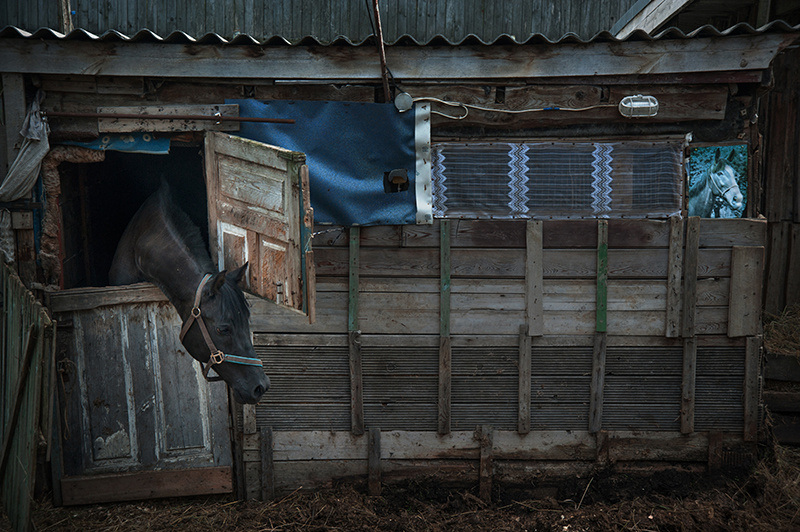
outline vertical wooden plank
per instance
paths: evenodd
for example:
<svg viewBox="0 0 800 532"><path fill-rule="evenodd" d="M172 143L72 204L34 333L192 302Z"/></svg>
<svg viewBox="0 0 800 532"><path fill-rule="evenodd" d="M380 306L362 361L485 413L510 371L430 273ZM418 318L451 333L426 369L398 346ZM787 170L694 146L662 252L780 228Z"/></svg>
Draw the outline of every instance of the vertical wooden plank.
<svg viewBox="0 0 800 532"><path fill-rule="evenodd" d="M440 222L440 326L440 336L449 338L451 321L450 322L451 286L451 245L450 232L451 224L449 219L442 219Z"/></svg>
<svg viewBox="0 0 800 532"><path fill-rule="evenodd" d="M598 332L606 332L607 328L607 295L608 273L608 220L598 220L597 257L597 263L596 330Z"/></svg>
<svg viewBox="0 0 800 532"><path fill-rule="evenodd" d="M787 265L787 276L785 286L785 304L788 306L800 303L800 265L800 235L800 223L792 223L790 227L789 244L789 253ZM798 200L798 212L795 213L796 217L800 217L800 200ZM796 184L797 193L800 194L800 183Z"/></svg>
<svg viewBox="0 0 800 532"><path fill-rule="evenodd" d="M10 165L15 159L18 152L22 138L19 133L25 118L27 108L25 98L23 74L9 73L3 73L0 78L2 82L2 92L4 116L3 125L5 133L4 145L2 147L2 172L4 176Z"/></svg>
<svg viewBox="0 0 800 532"><path fill-rule="evenodd" d="M348 311L348 331L355 331L359 330L358 318L359 304L359 279L360 257L360 227L354 226L349 229L349 288Z"/></svg>
<svg viewBox="0 0 800 532"><path fill-rule="evenodd" d="M686 240L684 258L684 273L682 323L681 329L683 337L691 337L695 335L696 294L698 260L700 217L689 217L687 221Z"/></svg>
<svg viewBox="0 0 800 532"><path fill-rule="evenodd" d="M594 340L592 367L592 374L590 396L589 432L595 433L601 430L602 426L604 383L607 339L607 332L596 332Z"/></svg>
<svg viewBox="0 0 800 532"><path fill-rule="evenodd" d="M731 251L731 273L729 295L728 318L728 329L727 333L729 337L753 336L760 333L761 322L762 279L764 247L756 247L734 246Z"/></svg>
<svg viewBox="0 0 800 532"><path fill-rule="evenodd" d="M530 433L531 423L531 358L532 340L530 335L528 325L520 325L519 348L519 361L518 365L519 371L518 394L518 432L522 434Z"/></svg>
<svg viewBox="0 0 800 532"><path fill-rule="evenodd" d="M696 368L697 346L696 337L686 337L683 342L683 361L682 370L681 401L681 433L688 434L694 432L695 402L696 374Z"/></svg>
<svg viewBox="0 0 800 532"><path fill-rule="evenodd" d="M597 247L597 275L596 314L596 330L593 349L591 390L590 397L589 431L596 434L602 427L604 384L607 337L607 290L608 268L608 220L598 220Z"/></svg>
<svg viewBox="0 0 800 532"><path fill-rule="evenodd" d="M274 470L273 441L273 431L271 427L262 427L260 431L261 439L261 501L270 501L274 499L275 495L275 475Z"/></svg>
<svg viewBox="0 0 800 532"><path fill-rule="evenodd" d="M362 435L364 431L363 387L362 372L362 360L359 324L358 320L359 304L359 279L360 257L360 227L350 227L349 234L349 293L348 316L348 336L351 394L351 431L356 435Z"/></svg>
<svg viewBox="0 0 800 532"><path fill-rule="evenodd" d="M303 310L308 316L310 324L314 324L316 317L316 275L313 250L311 248L314 227L313 212L310 201L310 187L308 165L302 164L299 169L301 205L303 220L301 229L302 249L302 268L304 277L303 288Z"/></svg>
<svg viewBox="0 0 800 532"><path fill-rule="evenodd" d="M723 436L721 432L710 432L708 435L708 467L709 471L719 470L722 466L723 440Z"/></svg>
<svg viewBox="0 0 800 532"><path fill-rule="evenodd" d="M757 439L759 424L759 377L761 361L761 338L757 336L747 337L745 361L744 404L744 441L756 441Z"/></svg>
<svg viewBox="0 0 800 532"><path fill-rule="evenodd" d="M667 285L667 308L665 337L679 337L681 330L680 314L682 305L682 295L681 286L684 238L683 219L679 216L671 216L670 222L668 272Z"/></svg>
<svg viewBox="0 0 800 532"><path fill-rule="evenodd" d="M788 259L790 224L786 222L771 222L768 226L768 261L766 277L767 281L764 302L764 310L767 314L780 315L786 303L786 292L788 275Z"/></svg>
<svg viewBox="0 0 800 532"><path fill-rule="evenodd" d="M371 428L369 432L368 451L368 493L372 496L378 496L381 492L381 432L379 428Z"/></svg>
<svg viewBox="0 0 800 532"><path fill-rule="evenodd" d="M451 324L451 314L450 310L451 296L451 271L450 220L444 219L440 221L440 315L439 379L438 402L438 434L449 434L451 426L451 375L452 355L450 334Z"/></svg>
<svg viewBox="0 0 800 532"><path fill-rule="evenodd" d="M526 228L526 315L528 327L531 336L540 336L544 335L543 298L543 258L542 247L543 239L542 232L543 224L541 220L528 220Z"/></svg>
<svg viewBox="0 0 800 532"><path fill-rule="evenodd" d="M493 469L493 438L494 432L492 427L487 425L482 425L479 429L480 454L479 475L479 497L485 502L491 502Z"/></svg>

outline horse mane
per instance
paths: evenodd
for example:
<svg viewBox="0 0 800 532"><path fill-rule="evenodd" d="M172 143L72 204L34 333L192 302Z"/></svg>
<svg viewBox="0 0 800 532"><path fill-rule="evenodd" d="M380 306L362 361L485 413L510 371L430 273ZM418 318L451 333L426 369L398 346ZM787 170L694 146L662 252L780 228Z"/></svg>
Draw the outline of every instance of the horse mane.
<svg viewBox="0 0 800 532"><path fill-rule="evenodd" d="M185 211L173 201L170 189L166 182L162 182L157 194L159 208L177 236L188 248L191 254L202 262L208 261L209 264L213 264L200 230ZM240 324L247 324L250 314L249 305L242 290L232 281L227 279L218 293L220 300L221 310L224 315L236 316L244 319ZM216 268L214 271L208 273L216 273Z"/></svg>
<svg viewBox="0 0 800 532"><path fill-rule="evenodd" d="M191 254L201 261L209 261L213 264L199 228L196 225L189 216L178 204L173 201L171 191L169 185L163 180L156 194L159 208L163 215L165 220L169 223L175 234L188 248Z"/></svg>

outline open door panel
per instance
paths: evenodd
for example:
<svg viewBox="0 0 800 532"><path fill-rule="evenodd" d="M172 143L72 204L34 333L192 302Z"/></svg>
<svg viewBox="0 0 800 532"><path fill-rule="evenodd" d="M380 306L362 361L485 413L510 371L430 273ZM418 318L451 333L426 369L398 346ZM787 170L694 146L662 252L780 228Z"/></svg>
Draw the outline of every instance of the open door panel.
<svg viewBox="0 0 800 532"><path fill-rule="evenodd" d="M314 314L314 264L310 247L313 219L309 197L307 171L304 154L219 132L208 132L205 138L205 169L208 195L209 237L212 256L217 258L219 269L232 269L248 261L247 290L251 293L308 315L312 322Z"/></svg>

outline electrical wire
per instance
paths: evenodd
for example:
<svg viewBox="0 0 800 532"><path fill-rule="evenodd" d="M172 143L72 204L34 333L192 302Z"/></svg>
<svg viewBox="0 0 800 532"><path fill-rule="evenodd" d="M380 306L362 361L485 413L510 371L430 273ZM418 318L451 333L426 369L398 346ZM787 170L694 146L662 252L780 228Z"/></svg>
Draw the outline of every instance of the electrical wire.
<svg viewBox="0 0 800 532"><path fill-rule="evenodd" d="M431 102L452 107L457 107L464 110L463 116L455 116L446 114L439 111L431 110L431 113L439 115L449 119L458 120L462 120L468 116L471 109L488 112L493 112L509 114L519 114L548 111L564 111L575 112L591 110L598 108L617 107L617 104L598 104L580 108L558 107L534 108L515 110L493 108L459 102L448 101L432 97L419 97L413 99L414 102L423 101Z"/></svg>

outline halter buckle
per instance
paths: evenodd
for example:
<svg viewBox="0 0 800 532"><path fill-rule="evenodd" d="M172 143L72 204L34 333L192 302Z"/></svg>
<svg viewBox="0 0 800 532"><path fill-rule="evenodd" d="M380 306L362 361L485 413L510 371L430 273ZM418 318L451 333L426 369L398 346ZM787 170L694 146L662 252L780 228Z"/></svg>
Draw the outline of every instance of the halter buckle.
<svg viewBox="0 0 800 532"><path fill-rule="evenodd" d="M191 316L195 318L196 319L200 317L201 315L201 311L199 307L200 306L196 306L192 308L191 312Z"/></svg>
<svg viewBox="0 0 800 532"><path fill-rule="evenodd" d="M221 364L225 359L225 354L221 351L217 350L216 352L212 352L210 355L209 363L210 365L214 365Z"/></svg>

